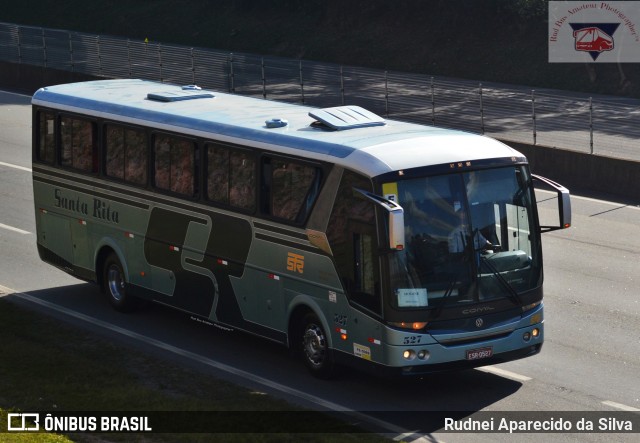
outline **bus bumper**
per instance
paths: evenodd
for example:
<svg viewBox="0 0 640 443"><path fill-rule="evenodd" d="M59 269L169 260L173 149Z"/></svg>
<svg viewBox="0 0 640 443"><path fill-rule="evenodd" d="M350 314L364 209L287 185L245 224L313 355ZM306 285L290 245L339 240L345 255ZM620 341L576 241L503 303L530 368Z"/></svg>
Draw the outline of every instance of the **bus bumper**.
<svg viewBox="0 0 640 443"><path fill-rule="evenodd" d="M416 376L434 373L469 369L511 361L536 355L541 351L544 339L544 333L543 322L525 327L518 328L505 336L488 340L462 344L444 345L440 343L433 343L425 345L383 345L384 358L390 364L382 364L338 352L336 356L339 363L345 363L350 366L355 366L361 370L371 370L376 374L394 376ZM534 336L534 329L538 331ZM419 359L419 355L425 356Z"/></svg>

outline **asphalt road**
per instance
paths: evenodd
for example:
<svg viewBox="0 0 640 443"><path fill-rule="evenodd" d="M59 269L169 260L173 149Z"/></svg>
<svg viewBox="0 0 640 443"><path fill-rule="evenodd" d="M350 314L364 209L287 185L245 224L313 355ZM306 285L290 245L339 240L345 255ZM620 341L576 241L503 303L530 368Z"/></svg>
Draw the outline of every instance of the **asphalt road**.
<svg viewBox="0 0 640 443"><path fill-rule="evenodd" d="M486 368L407 381L382 380L347 370L340 378L327 382L315 380L281 347L247 335L222 331L191 320L189 316L160 306L151 306L135 314L120 314L110 309L96 287L76 280L40 261L37 255L30 167L31 112L28 97L0 92L0 247L3 252L0 262L0 285L16 292L8 296L16 301L121 342L182 361L187 365L315 408L354 411L354 418L384 428L395 438L403 434L406 441L418 439L451 442L522 441L593 442L637 441L639 429L634 434L524 433L514 436L507 433L446 433L427 423L428 411L482 411L499 421L505 411L546 412L557 419L568 411L598 417L609 411L640 410L640 217L640 205L627 202L620 203L577 196L573 198L573 228L544 235L546 340L541 354L532 358ZM553 200L540 202L541 216L548 216ZM421 436L410 434L415 429L426 431Z"/></svg>

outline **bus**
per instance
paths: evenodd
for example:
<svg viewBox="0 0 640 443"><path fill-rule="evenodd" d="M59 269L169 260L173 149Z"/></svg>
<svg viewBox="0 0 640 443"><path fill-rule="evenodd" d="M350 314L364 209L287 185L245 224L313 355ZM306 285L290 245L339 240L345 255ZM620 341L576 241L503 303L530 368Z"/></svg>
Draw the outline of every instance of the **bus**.
<svg viewBox="0 0 640 443"><path fill-rule="evenodd" d="M33 95L33 182L38 251L42 260L80 279L98 284L116 310L132 311L144 300L166 305L223 328L243 331L289 346L315 376L327 378L341 365L393 375L413 375L493 364L535 355L543 345L543 278L541 233L571 226L570 195L560 184L531 174L526 158L514 149L489 137L434 127L389 120L357 106L315 108L204 90L192 85L182 86L132 79L116 79L57 85L40 89ZM533 182L539 182L557 194L549 227L540 225Z"/></svg>

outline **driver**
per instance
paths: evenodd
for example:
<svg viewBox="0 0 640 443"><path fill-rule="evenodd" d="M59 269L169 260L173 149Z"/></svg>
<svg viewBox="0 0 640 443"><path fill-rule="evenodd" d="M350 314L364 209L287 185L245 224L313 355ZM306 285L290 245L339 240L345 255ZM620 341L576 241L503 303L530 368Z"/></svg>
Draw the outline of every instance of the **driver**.
<svg viewBox="0 0 640 443"><path fill-rule="evenodd" d="M466 221L465 213L460 208L455 211L458 216L458 223L457 227L453 229L448 238L448 247L450 253L460 253L464 251L469 242L471 235L471 233ZM494 246L491 242L484 237L480 230L476 229L474 235L474 248L476 251L492 249ZM453 206L459 208L460 204Z"/></svg>

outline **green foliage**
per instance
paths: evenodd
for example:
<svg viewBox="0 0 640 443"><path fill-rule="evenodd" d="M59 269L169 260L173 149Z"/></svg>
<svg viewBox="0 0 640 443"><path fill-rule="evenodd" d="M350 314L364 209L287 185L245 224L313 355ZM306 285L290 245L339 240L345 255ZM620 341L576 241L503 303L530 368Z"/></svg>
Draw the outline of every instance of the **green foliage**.
<svg viewBox="0 0 640 443"><path fill-rule="evenodd" d="M123 36L128 38L211 48L233 52L245 52L392 70L471 79L484 82L491 81L588 92L640 96L640 64L612 65L593 65L548 63L547 0L272 0L268 2L256 0L143 0L132 2L121 0L68 0L61 2L50 0L22 0L8 3L0 11L0 21L102 34Z"/></svg>

